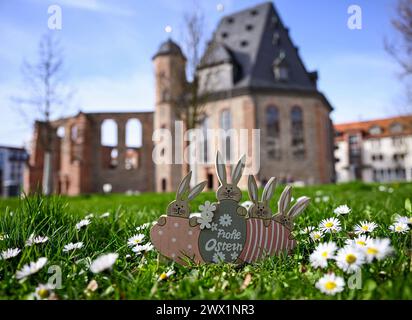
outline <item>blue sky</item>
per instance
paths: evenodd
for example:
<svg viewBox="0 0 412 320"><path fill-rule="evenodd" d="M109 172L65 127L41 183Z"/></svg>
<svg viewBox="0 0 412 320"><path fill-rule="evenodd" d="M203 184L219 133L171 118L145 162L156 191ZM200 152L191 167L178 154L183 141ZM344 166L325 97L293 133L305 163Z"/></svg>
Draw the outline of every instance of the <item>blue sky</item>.
<svg viewBox="0 0 412 320"><path fill-rule="evenodd" d="M181 26L183 14L193 9L195 3L201 7L206 17L206 32L209 39L221 16L263 2L252 0L151 0L52 0L0 0L0 111L0 144L21 145L29 140L31 127L12 106L8 98L22 91L21 64L24 59L32 60L35 56L39 39L47 30L48 6L55 3L61 6L63 15L62 30L57 31L65 50L66 81L77 93L71 109L64 112L73 114L79 111L124 111L153 110L154 100L154 82L151 58L161 42L168 37L164 30L167 25L173 26L172 37L178 41L182 38ZM394 16L394 0L275 0L275 4L295 43L300 49L300 53L308 70L318 70L320 77L319 87L326 95L336 110L331 115L335 122L363 120L397 114L401 110L403 86L397 75L398 67L384 50L384 37L393 38L395 34L390 25L390 19ZM351 30L347 28L348 8L352 3L362 7L363 30ZM216 10L219 3L224 5L224 12Z"/></svg>

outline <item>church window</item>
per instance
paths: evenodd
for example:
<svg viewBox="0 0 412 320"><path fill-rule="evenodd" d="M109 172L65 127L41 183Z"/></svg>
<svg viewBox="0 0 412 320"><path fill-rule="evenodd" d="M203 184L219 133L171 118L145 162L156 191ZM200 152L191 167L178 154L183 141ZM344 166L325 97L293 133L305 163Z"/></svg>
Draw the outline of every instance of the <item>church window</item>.
<svg viewBox="0 0 412 320"><path fill-rule="evenodd" d="M301 107L296 106L291 109L291 125L292 133L291 131L292 137L292 150L294 158L299 159L303 159L305 155L305 149L304 132L303 117L303 113Z"/></svg>

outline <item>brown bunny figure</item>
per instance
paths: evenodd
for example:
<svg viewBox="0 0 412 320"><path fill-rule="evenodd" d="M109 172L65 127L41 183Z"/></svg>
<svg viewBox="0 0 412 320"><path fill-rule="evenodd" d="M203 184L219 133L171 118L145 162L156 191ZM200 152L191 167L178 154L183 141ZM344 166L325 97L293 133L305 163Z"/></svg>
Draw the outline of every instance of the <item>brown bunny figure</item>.
<svg viewBox="0 0 412 320"><path fill-rule="evenodd" d="M189 172L188 176L185 176L179 185L176 194L176 199L169 204L167 208L167 216L175 217L184 218L190 219L189 224L193 226L197 225L197 217L190 217L190 210L188 202L194 199L197 195L201 193L208 182L204 181L198 184L190 191L190 180L193 172ZM161 226L165 225L166 221L166 216L164 215L159 218L158 223ZM187 198L185 197L188 193Z"/></svg>
<svg viewBox="0 0 412 320"><path fill-rule="evenodd" d="M293 223L294 219L304 211L310 202L310 198L306 197L302 197L298 199L296 203L288 210L289 205L291 201L291 192L292 186L287 186L282 193L279 200L278 205L278 214L274 216L274 220L282 224L291 231L293 230Z"/></svg>
<svg viewBox="0 0 412 320"><path fill-rule="evenodd" d="M261 201L259 201L258 196L258 188L255 179L253 175L249 175L248 182L248 191L250 199L254 203L250 207L248 211L248 217L253 218L262 219L266 228L270 225L273 215L273 213L270 207L270 201L274 194L275 189L276 185L276 178L272 177L265 186L263 192Z"/></svg>

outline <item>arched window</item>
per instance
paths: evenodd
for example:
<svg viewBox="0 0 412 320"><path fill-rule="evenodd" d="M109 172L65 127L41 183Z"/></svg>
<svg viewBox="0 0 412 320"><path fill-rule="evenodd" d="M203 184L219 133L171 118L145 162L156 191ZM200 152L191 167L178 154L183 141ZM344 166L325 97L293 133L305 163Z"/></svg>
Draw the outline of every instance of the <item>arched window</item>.
<svg viewBox="0 0 412 320"><path fill-rule="evenodd" d="M279 116L279 112L277 107L273 106L269 106L266 110L266 140L268 157L272 159L280 159L280 143L279 139L280 133Z"/></svg>
<svg viewBox="0 0 412 320"><path fill-rule="evenodd" d="M395 122L396 123L392 123L390 127L390 132L393 133L401 133L403 131L403 127L402 124Z"/></svg>
<svg viewBox="0 0 412 320"><path fill-rule="evenodd" d="M292 108L291 113L292 144L293 156L297 159L303 159L305 155L304 127L303 120L303 113L301 108L297 106Z"/></svg>
<svg viewBox="0 0 412 320"><path fill-rule="evenodd" d="M142 145L142 125L139 119L131 119L127 121L126 126L126 146L132 148L140 148Z"/></svg>
<svg viewBox="0 0 412 320"><path fill-rule="evenodd" d="M101 126L101 145L103 146L114 147L118 145L118 139L117 124L114 120L110 119L105 119L107 120L104 120Z"/></svg>
<svg viewBox="0 0 412 320"><path fill-rule="evenodd" d="M232 128L232 124L231 113L229 109L222 110L220 122L221 129L225 130L226 131L230 130ZM231 157L231 145L230 132L225 132L228 133L223 136L222 146L225 151L226 159L226 161L230 161Z"/></svg>

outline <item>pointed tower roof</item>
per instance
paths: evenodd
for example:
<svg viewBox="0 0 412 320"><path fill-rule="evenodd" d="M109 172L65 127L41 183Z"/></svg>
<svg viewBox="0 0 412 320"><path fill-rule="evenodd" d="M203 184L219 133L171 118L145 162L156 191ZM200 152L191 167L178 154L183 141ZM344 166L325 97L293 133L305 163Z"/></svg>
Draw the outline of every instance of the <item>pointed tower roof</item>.
<svg viewBox="0 0 412 320"><path fill-rule="evenodd" d="M307 71L289 35L288 29L284 26L281 19L274 6L270 1L222 18L205 53L200 67L204 67L222 59L224 52L223 48L228 52L239 68L240 74L233 88L257 88L274 89L278 88L287 89L298 89L316 91L316 81L314 75ZM289 81L277 81L274 76L273 67L279 57L283 57L282 62L289 67Z"/></svg>
<svg viewBox="0 0 412 320"><path fill-rule="evenodd" d="M153 57L152 59L154 59L159 56L166 55L179 55L183 57L185 60L185 57L179 45L170 38L169 39L161 44L157 52Z"/></svg>

